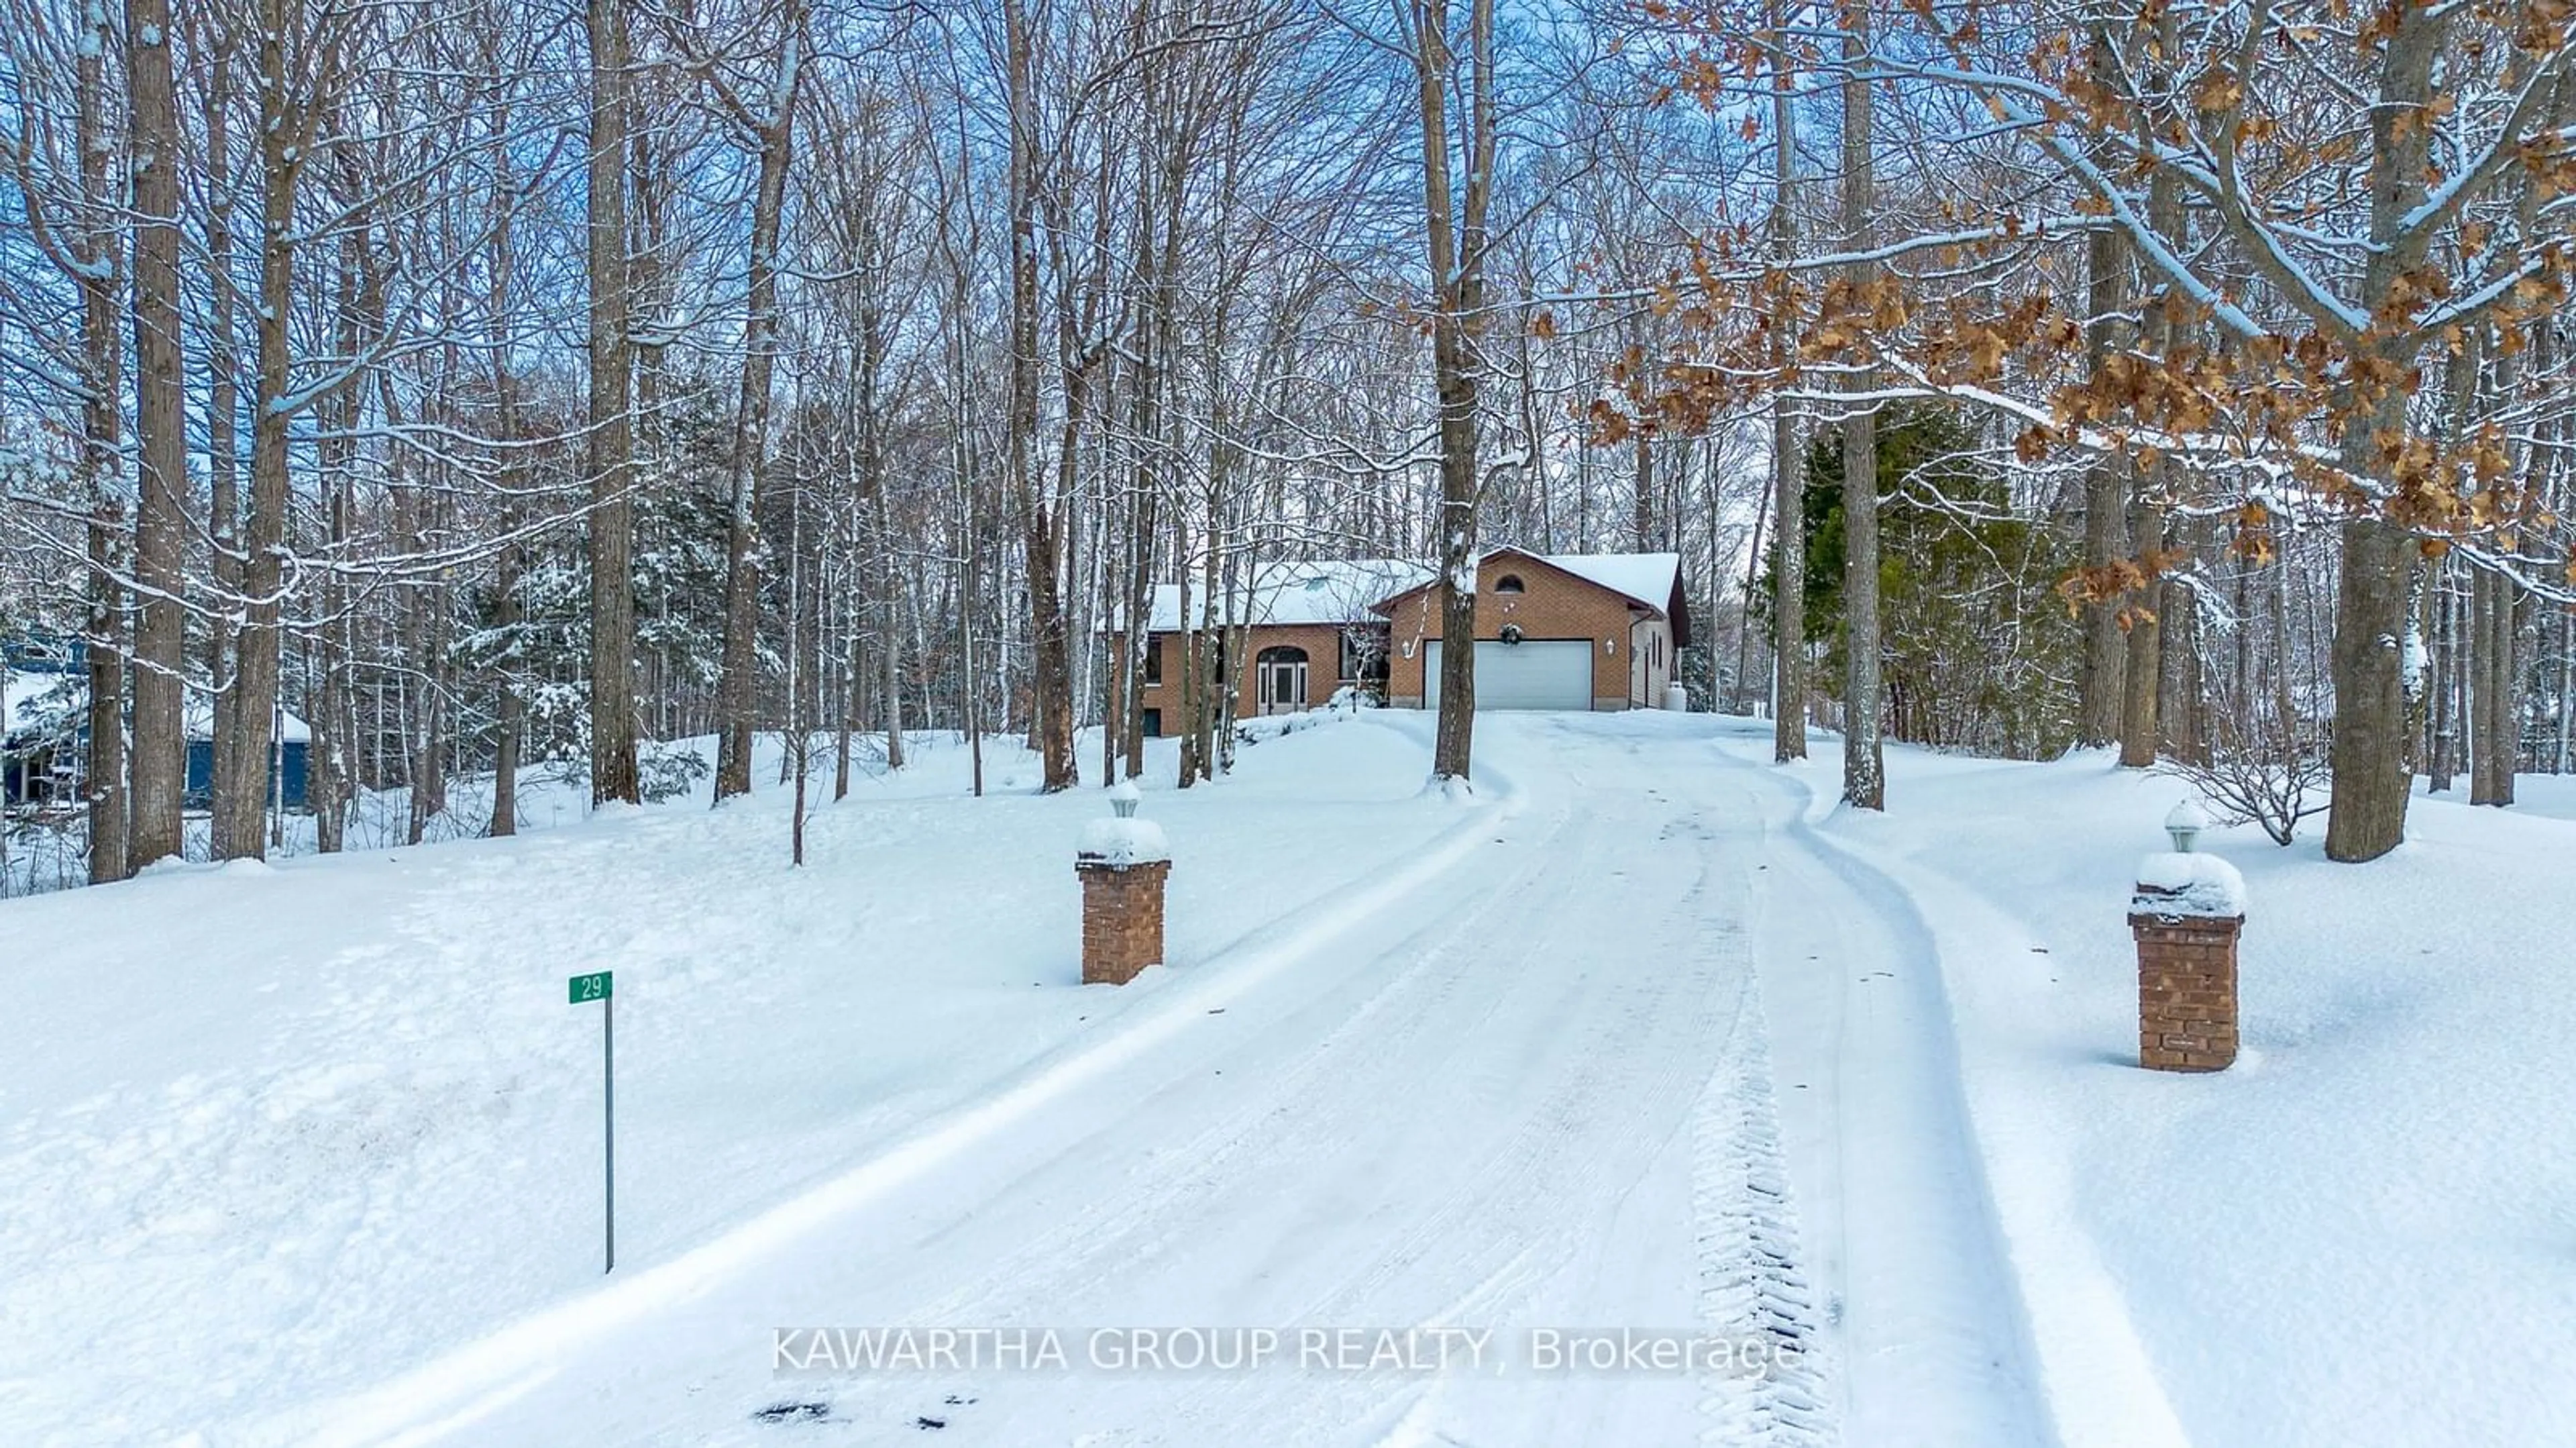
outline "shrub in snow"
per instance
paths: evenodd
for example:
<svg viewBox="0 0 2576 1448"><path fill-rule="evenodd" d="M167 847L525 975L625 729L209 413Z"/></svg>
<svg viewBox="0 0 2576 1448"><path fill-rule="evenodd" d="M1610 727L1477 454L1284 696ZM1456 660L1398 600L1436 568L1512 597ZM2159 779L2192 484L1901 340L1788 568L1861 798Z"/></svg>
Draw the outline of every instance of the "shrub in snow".
<svg viewBox="0 0 2576 1448"><path fill-rule="evenodd" d="M2286 846L2293 842L2300 822L2328 807L2329 756L2322 732L2295 719L2251 722L2221 699L2211 711L2210 739L2204 759L2168 759L2161 770L2186 781L2207 801L2218 824L2258 823L2275 843Z"/></svg>
<svg viewBox="0 0 2576 1448"><path fill-rule="evenodd" d="M643 742L638 749L639 791L644 802L657 803L686 794L711 774L711 766L702 753L690 743L672 742Z"/></svg>
<svg viewBox="0 0 2576 1448"><path fill-rule="evenodd" d="M1287 734L1315 728L1347 716L1342 706L1342 700L1353 692L1346 689L1336 693L1332 703L1323 708L1285 714L1261 716L1236 722L1232 730L1238 744L1251 745Z"/></svg>

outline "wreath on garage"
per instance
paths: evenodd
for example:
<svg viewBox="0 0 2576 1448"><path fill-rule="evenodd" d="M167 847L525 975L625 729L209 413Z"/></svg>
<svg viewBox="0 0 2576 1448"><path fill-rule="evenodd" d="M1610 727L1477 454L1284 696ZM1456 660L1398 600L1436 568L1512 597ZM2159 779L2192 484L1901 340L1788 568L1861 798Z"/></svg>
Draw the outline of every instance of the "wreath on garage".
<svg viewBox="0 0 2576 1448"><path fill-rule="evenodd" d="M1524 635L1521 626L1514 624L1507 624L1500 631L1500 641L1508 645L1518 645L1522 640Z"/></svg>

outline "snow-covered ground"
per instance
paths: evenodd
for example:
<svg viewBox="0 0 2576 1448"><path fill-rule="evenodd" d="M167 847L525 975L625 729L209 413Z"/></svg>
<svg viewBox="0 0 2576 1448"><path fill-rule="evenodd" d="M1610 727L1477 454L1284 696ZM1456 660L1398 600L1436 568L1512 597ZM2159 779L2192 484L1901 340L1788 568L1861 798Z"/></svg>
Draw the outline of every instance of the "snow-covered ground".
<svg viewBox="0 0 2576 1448"><path fill-rule="evenodd" d="M1943 964L1973 1122L2063 1441L2070 1445L2576 1444L2576 1114L2569 1113L2576 998L2568 909L2576 894L2576 823L2418 796L2404 847L2368 867L2326 862L2320 818L2293 847L2275 847L2252 826L2204 834L2199 845L2240 867L2252 897L2241 946L2242 1057L2226 1074L2189 1078L2137 1069L2135 955L2121 918L2139 857L2165 847L2160 822L2187 786L2118 769L2106 753L2034 765L1891 751L1890 812L1878 819L1838 809L1839 743L1819 736L1808 764L1779 772L1806 787L1815 831L1873 877L1884 909ZM1728 751L1769 770L1768 723L1736 726ZM2542 806L2565 795L2557 779L2524 780Z"/></svg>
<svg viewBox="0 0 2576 1448"><path fill-rule="evenodd" d="M0 1077L0 1442L630 1444L935 1441L975 1444L2379 1444L2576 1442L2576 1124L2564 1110L2576 996L2557 949L2576 823L2419 801L2412 843L2366 870L2227 830L2203 839L2249 879L2244 1060L2211 1079L2137 1070L2127 884L2182 786L2086 757L2028 766L1891 751L1890 816L1836 810L1834 740L1799 768L1768 763L1768 724L1703 716L1486 716L1473 803L1423 796L1429 719L1376 713L1265 734L1227 781L1144 799L1172 845L1169 965L1122 989L1076 986L1074 845L1105 806L1096 790L1039 798L1027 756L997 750L979 801L951 747L816 809L806 870L788 870L783 789L711 812L689 801L557 823L520 839L158 873L129 884L0 903L0 973L14 1022ZM566 1004L567 975L617 971L619 1269L599 1276L599 1008ZM848 1370L844 1330L1012 1329L1034 1362L970 1338L949 1361ZM1630 1330L1704 1354L1694 1371L1545 1367L1544 1335ZM1147 1330L1234 1329L1237 1351L1281 1333L1275 1359L1242 1371L1135 1364ZM1709 1365L1711 1345L1768 1354L1760 1376Z"/></svg>
<svg viewBox="0 0 2576 1448"><path fill-rule="evenodd" d="M679 801L499 841L156 872L145 880L0 904L0 963L12 1019L0 1100L0 1442L152 1443L200 1426L224 1443L289 1401L350 1391L590 1285L599 1277L600 1020L565 1001L569 974L616 970L621 1273L677 1257L948 1110L1151 1007L1153 993L1078 990L1072 857L1084 819L1107 812L1095 792L1040 799L1028 755L993 750L985 800L965 799L965 751L952 745L812 816L807 869L788 870L787 795L762 759L759 794L719 812ZM1146 807L1187 855L1172 877L1171 956L1182 967L1364 886L1389 862L1458 824L1456 811L1422 800L1418 745L1388 730L1343 725L1243 749L1239 773L1214 789L1150 791Z"/></svg>

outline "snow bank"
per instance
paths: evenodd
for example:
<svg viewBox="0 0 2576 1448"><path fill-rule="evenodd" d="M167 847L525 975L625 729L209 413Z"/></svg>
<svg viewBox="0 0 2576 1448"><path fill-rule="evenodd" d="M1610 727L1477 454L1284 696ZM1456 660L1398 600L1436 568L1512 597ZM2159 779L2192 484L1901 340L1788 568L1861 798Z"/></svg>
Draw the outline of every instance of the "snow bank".
<svg viewBox="0 0 2576 1448"><path fill-rule="evenodd" d="M2103 750L2036 764L1945 756L1889 745L1887 814L1835 813L1818 828L1900 884L1924 917L1941 960L1970 1111L2066 1444L2412 1448L2429 1444L2576 1442L2576 1258L2567 1249L2576 1194L2576 1115L2546 1106L2576 1096L2576 974L2566 967L2576 827L2525 806L2501 811L2418 797L2402 848L2365 867L2329 862L2315 839L2278 849L2251 826L2219 827L2200 839L2263 895L2242 936L2242 1055L2224 1076L2184 1078L2138 1069L2135 948L2121 911L2141 877L2139 850L2162 837L2172 781L2118 768ZM1734 760L1833 799L1839 750L1821 734L1804 764L1770 764L1771 721L1727 719L1714 724ZM2576 814L2576 781L2523 776L2521 795Z"/></svg>
<svg viewBox="0 0 2576 1448"><path fill-rule="evenodd" d="M1168 861L1172 858L1166 837L1159 823L1141 819L1113 818L1091 820L1084 828L1078 858L1084 863L1096 863L1122 867Z"/></svg>
<svg viewBox="0 0 2576 1448"><path fill-rule="evenodd" d="M2130 909L2135 914L2216 919L2241 918L2247 913L2247 891L2242 875L2233 865L2211 854L2167 852L2149 853L2140 863Z"/></svg>

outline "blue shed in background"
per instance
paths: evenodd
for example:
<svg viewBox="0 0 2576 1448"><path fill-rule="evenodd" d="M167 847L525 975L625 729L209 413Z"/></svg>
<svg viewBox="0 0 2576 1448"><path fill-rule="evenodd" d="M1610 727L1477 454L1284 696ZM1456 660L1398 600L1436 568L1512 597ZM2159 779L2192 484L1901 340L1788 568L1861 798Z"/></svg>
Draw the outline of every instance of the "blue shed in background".
<svg viewBox="0 0 2576 1448"><path fill-rule="evenodd" d="M67 805L80 798L86 765L87 709L85 651L78 641L21 640L0 649L0 779L0 804ZM185 697L186 759L185 804L202 809L211 803L212 761L212 696L191 683ZM303 720L280 709L277 716L277 748L272 758L270 792L288 808L304 808L311 732Z"/></svg>
<svg viewBox="0 0 2576 1448"><path fill-rule="evenodd" d="M277 713L277 728L270 772L270 798L281 799L287 809L305 808L310 737L310 727L298 717L281 709ZM212 696L191 687L187 695L187 743L184 799L188 808L210 808L213 769Z"/></svg>

